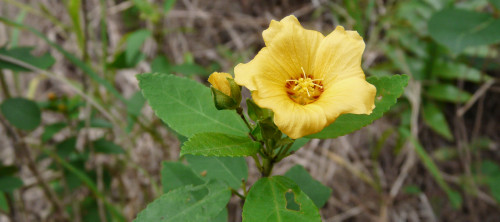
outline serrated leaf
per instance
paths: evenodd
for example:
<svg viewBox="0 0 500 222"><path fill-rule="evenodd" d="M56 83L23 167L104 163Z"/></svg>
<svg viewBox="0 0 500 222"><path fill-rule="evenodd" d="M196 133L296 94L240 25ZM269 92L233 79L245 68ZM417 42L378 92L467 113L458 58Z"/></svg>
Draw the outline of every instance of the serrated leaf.
<svg viewBox="0 0 500 222"><path fill-rule="evenodd" d="M286 172L284 176L290 179L296 183L300 188L315 204L318 208L322 208L329 198L332 192L332 190L313 178L302 165L296 165L290 169Z"/></svg>
<svg viewBox="0 0 500 222"><path fill-rule="evenodd" d="M462 52L466 47L475 46L486 45L500 42L500 19L496 19L490 14L477 12L470 10L448 8L433 14L428 23L428 30L431 37L439 43L444 45L450 49L455 54Z"/></svg>
<svg viewBox="0 0 500 222"><path fill-rule="evenodd" d="M426 89L425 94L434 99L441 101L457 103L462 103L466 102L471 98L471 94L456 87L456 86L448 84L434 84L430 86L429 86L427 90Z"/></svg>
<svg viewBox="0 0 500 222"><path fill-rule="evenodd" d="M163 188L163 192L166 193L177 188L186 186L187 185L193 185L195 186L203 184L204 182L191 168L179 162L168 162L164 161L161 172L161 179Z"/></svg>
<svg viewBox="0 0 500 222"><path fill-rule="evenodd" d="M120 146L111 141L105 139L105 138L101 138L93 142L94 150L94 151L98 153L111 154L124 154L125 152L125 150Z"/></svg>
<svg viewBox="0 0 500 222"><path fill-rule="evenodd" d="M23 181L17 177L11 176L1 176L0 179L0 191L7 192L11 192L20 187L23 186Z"/></svg>
<svg viewBox="0 0 500 222"><path fill-rule="evenodd" d="M220 133L199 133L201 134L196 134L183 144L182 149L180 155L190 154L194 155L215 156L228 156L232 157L241 156L250 156L256 154L261 147L260 143L254 141L248 137L244 137L231 135Z"/></svg>
<svg viewBox="0 0 500 222"><path fill-rule="evenodd" d="M48 52L42 55L37 57L32 55L31 52L34 47L17 47L9 49L3 46L0 50L0 55L11 57L24 62L41 69L45 70L52 66L55 62L55 60ZM6 61L0 60L0 69L9 69L13 71L31 71L31 70Z"/></svg>
<svg viewBox="0 0 500 222"><path fill-rule="evenodd" d="M433 130L439 134L440 135L449 140L453 140L453 136L450 130L447 122L443 112L434 104L433 103L429 103L423 106L423 115L425 123Z"/></svg>
<svg viewBox="0 0 500 222"><path fill-rule="evenodd" d="M372 84L377 88L377 92L375 100L375 108L370 115L366 115L346 114L342 115L333 123L328 126L320 132L306 137L311 138L322 138L322 139L339 137L360 129L365 126L371 124L374 120L378 119L395 104L404 91L404 89L408 83L408 76L404 75L396 75L388 77L373 77L367 78L367 81Z"/></svg>
<svg viewBox="0 0 500 222"><path fill-rule="evenodd" d="M21 98L10 98L3 101L3 102L0 106L1 111L4 116L9 122L11 124L17 128L23 130L32 130L36 128L40 125L41 121L41 112L37 104L33 101L27 99Z"/></svg>
<svg viewBox="0 0 500 222"><path fill-rule="evenodd" d="M46 142L49 140L56 134L66 127L68 125L64 122L59 122L45 126L44 131L41 137L42 142Z"/></svg>
<svg viewBox="0 0 500 222"><path fill-rule="evenodd" d="M300 221L321 221L318 209L313 202L305 193L300 190L299 186L292 181L292 180L282 176L274 176L272 177L266 177L262 178L255 183L250 190L246 198L242 214L243 222L277 222ZM299 205L299 209L295 210L287 208L287 204L286 193L293 193L294 201Z"/></svg>
<svg viewBox="0 0 500 222"><path fill-rule="evenodd" d="M248 170L246 160L242 157L210 157L198 156L186 155L186 158L190 166L194 169L196 173L205 175L205 178L218 180L226 182L229 186L235 189L239 189L240 186L243 179L246 180L248 175Z"/></svg>
<svg viewBox="0 0 500 222"><path fill-rule="evenodd" d="M230 190L224 185L215 181L212 181L207 184L194 187L190 185L173 190L168 193L164 194L147 206L147 208L140 212L134 222L140 222L163 221L209 221L220 213L227 204L230 198L231 194ZM197 199L194 195L194 193L204 192L208 193L200 199Z"/></svg>
<svg viewBox="0 0 500 222"><path fill-rule="evenodd" d="M215 108L211 95L210 89L195 81L171 75L154 73L138 75L139 85L145 97L159 118L169 125L172 129L185 136L190 137L195 134L207 132L216 132L242 136L246 136L248 130L244 123L234 111L224 110L220 111Z"/></svg>

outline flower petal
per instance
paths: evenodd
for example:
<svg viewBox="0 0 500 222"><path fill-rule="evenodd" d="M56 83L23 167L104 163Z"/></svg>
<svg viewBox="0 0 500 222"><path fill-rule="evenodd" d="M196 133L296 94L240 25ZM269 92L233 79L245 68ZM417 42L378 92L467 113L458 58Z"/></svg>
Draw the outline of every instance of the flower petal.
<svg viewBox="0 0 500 222"><path fill-rule="evenodd" d="M299 77L303 74L302 68L307 74L311 74L312 72L314 58L319 45L324 37L320 32L304 29L298 22L296 18L292 16L288 16L279 22L275 21L271 22L271 27L262 33L265 39L266 45L255 57L253 60L245 64L238 64L235 68L235 80L239 85L243 85L253 91L260 87L254 82L253 78L267 78L271 77L283 82L283 86L286 80Z"/></svg>
<svg viewBox="0 0 500 222"><path fill-rule="evenodd" d="M328 125L335 121L336 118L342 114L348 113L359 114L370 114L375 107L374 102L376 94L376 89L373 85L369 83L363 78L353 77L355 78L349 78L339 81L335 81L331 86L326 89L317 101L312 104L322 107L328 120Z"/></svg>
<svg viewBox="0 0 500 222"><path fill-rule="evenodd" d="M208 81L214 88L220 91L226 95L230 96L231 94L231 89L228 81L227 78L231 78L232 80L232 76L230 74L226 73L218 72L214 72L209 76Z"/></svg>
<svg viewBox="0 0 500 222"><path fill-rule="evenodd" d="M274 122L282 132L289 136L290 138L295 139L321 131L327 124L327 119L323 110L320 106L312 104L305 106L296 103L289 99L287 95L279 95L271 97L260 97L260 91L254 91L252 94L253 99L259 106L273 110L274 114Z"/></svg>
<svg viewBox="0 0 500 222"><path fill-rule="evenodd" d="M325 38L323 40L319 46L314 64L314 76L317 78L323 78L325 84L329 84L330 81L336 80L336 81L352 77L364 77L363 71L359 72L361 69L361 60L365 45L365 44L361 36L355 31L347 31L341 26L337 26L336 29Z"/></svg>

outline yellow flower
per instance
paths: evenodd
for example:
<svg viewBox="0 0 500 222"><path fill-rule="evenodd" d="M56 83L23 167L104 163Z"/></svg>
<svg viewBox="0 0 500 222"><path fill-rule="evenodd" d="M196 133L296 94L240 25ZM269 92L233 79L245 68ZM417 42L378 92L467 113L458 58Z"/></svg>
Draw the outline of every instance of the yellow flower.
<svg viewBox="0 0 500 222"><path fill-rule="evenodd" d="M266 47L262 48L253 60L245 64L238 64L235 68L235 82L251 90L253 99L259 106L273 110L275 123L279 129L293 139L316 133L335 121L338 116L345 113L362 114L370 114L375 107L374 103L376 88L365 80L365 76L361 66L361 59L365 45L361 36L355 31L345 31L343 27L339 26L326 37L316 31L303 29L295 16L289 16L279 21L271 21L270 27L262 33Z"/></svg>
<svg viewBox="0 0 500 222"><path fill-rule="evenodd" d="M228 96L231 96L231 89L229 81L226 79L228 78L232 79L232 76L229 74L227 73L215 72L209 76L208 81L213 87Z"/></svg>

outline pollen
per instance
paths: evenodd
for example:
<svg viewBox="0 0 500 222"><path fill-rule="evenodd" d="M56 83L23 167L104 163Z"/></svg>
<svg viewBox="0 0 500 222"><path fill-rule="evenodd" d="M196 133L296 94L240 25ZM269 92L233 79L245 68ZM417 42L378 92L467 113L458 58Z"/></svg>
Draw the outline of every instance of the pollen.
<svg viewBox="0 0 500 222"><path fill-rule="evenodd" d="M315 101L319 98L323 91L322 79L315 79L311 76L307 74L301 66L302 72L300 77L292 79L286 80L285 86L287 94L293 101L302 105L306 105L311 103Z"/></svg>

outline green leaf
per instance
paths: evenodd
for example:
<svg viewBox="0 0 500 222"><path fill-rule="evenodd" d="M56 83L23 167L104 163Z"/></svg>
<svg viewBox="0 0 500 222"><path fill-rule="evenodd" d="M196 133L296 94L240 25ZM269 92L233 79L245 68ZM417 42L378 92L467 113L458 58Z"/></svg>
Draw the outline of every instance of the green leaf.
<svg viewBox="0 0 500 222"><path fill-rule="evenodd" d="M290 179L296 183L304 193L308 195L308 196L315 204L319 208L323 207L329 198L332 192L332 190L313 178L311 176L303 166L299 165L296 165L290 169L286 172L284 176Z"/></svg>
<svg viewBox="0 0 500 222"><path fill-rule="evenodd" d="M48 52L38 57L33 56L31 53L34 47L17 47L9 49L3 46L0 50L0 55L11 57L24 62L41 69L45 70L52 66L55 62L55 60ZM25 68L9 62L0 59L0 69L9 69L13 71L32 71Z"/></svg>
<svg viewBox="0 0 500 222"><path fill-rule="evenodd" d="M134 222L140 222L165 221L208 221L217 216L226 206L231 196L230 190L224 185L215 181L212 181L207 184L194 187L190 185L173 190L168 193L164 194L147 206L147 208L140 212ZM195 194L200 193L201 192L208 193L201 198L196 198Z"/></svg>
<svg viewBox="0 0 500 222"><path fill-rule="evenodd" d="M408 76L404 75L395 75L388 77L379 77L381 78L373 77L367 78L367 81L372 84L377 88L377 92L375 100L375 105L376 107L370 115L343 114L336 121L328 126L320 132L306 137L311 138L322 138L322 139L339 137L360 129L365 126L371 124L374 120L378 119L395 104L404 91L404 89L408 83Z"/></svg>
<svg viewBox="0 0 500 222"><path fill-rule="evenodd" d="M0 179L0 191L7 192L11 192L18 188L22 187L23 185L23 181L17 177L11 176L1 176Z"/></svg>
<svg viewBox="0 0 500 222"><path fill-rule="evenodd" d="M77 138L74 136L72 137L70 137L62 141L56 145L56 152L59 157L64 158L68 157L73 153L76 151L76 143Z"/></svg>
<svg viewBox="0 0 500 222"><path fill-rule="evenodd" d="M205 175L205 177L209 179L213 179L226 182L229 186L235 189L239 189L243 179L246 180L248 175L248 170L246 160L242 157L210 157L198 156L186 155L186 158L190 166L199 174Z"/></svg>
<svg viewBox="0 0 500 222"><path fill-rule="evenodd" d="M500 167L497 163L490 161L486 160L481 162L481 172L486 175L486 184L487 184L494 199L500 204Z"/></svg>
<svg viewBox="0 0 500 222"><path fill-rule="evenodd" d="M450 130L447 122L443 112L434 104L433 103L429 103L423 106L423 117L425 122L429 127L440 135L449 140L453 140L453 136Z"/></svg>
<svg viewBox="0 0 500 222"><path fill-rule="evenodd" d="M491 78L480 72L481 71L463 64L444 61L437 61L433 68L433 75L443 79L449 79L454 80L459 79L473 82L478 83L481 81L482 75L484 75L485 79Z"/></svg>
<svg viewBox="0 0 500 222"><path fill-rule="evenodd" d="M166 14L172 9L176 2L176 0L165 0L164 5L164 13Z"/></svg>
<svg viewBox="0 0 500 222"><path fill-rule="evenodd" d="M432 176L440 187L445 191L447 195L450 202L454 209L459 209L462 203L462 199L459 193L450 188L444 179L439 169L435 163L427 153L420 143L416 139L412 137L408 129L403 128L400 132L404 137L408 138L415 148L415 150L422 163Z"/></svg>
<svg viewBox="0 0 500 222"><path fill-rule="evenodd" d="M161 179L163 188L163 192L166 193L177 188L186 186L187 185L193 185L195 186L203 184L204 182L191 168L179 162L168 162L164 161L161 173Z"/></svg>
<svg viewBox="0 0 500 222"><path fill-rule="evenodd" d="M260 143L254 141L248 137L235 136L226 134L218 133L201 133L193 135L183 146L180 155L190 154L194 155L215 156L228 156L232 157L241 156L249 156L253 155L257 153L261 147Z"/></svg>
<svg viewBox="0 0 500 222"><path fill-rule="evenodd" d="M166 57L164 56L158 56L152 61L151 66L151 72L168 73L166 74L171 73L171 67L170 63Z"/></svg>
<svg viewBox="0 0 500 222"><path fill-rule="evenodd" d="M289 152L296 151L308 143L311 140L308 138L298 138L300 139L296 139Z"/></svg>
<svg viewBox="0 0 500 222"><path fill-rule="evenodd" d="M492 15L468 10L448 8L434 14L428 22L428 29L430 36L439 43L444 45L450 49L455 54L462 52L466 47L475 46L486 45L500 42L500 19L495 19Z"/></svg>
<svg viewBox="0 0 500 222"><path fill-rule="evenodd" d="M149 30L141 29L143 30L138 30L128 35L126 42L126 48L125 52L126 58L126 63L129 64L133 63L136 59L136 57L140 56L141 52L140 51L141 47L147 38L151 36L151 32Z"/></svg>
<svg viewBox="0 0 500 222"><path fill-rule="evenodd" d="M127 113L131 115L136 117L139 116L144 105L146 100L145 99L140 91L138 91L132 95L127 101L126 106L127 104Z"/></svg>
<svg viewBox="0 0 500 222"><path fill-rule="evenodd" d="M185 136L190 137L195 134L207 132L216 132L242 136L246 136L248 130L245 125L236 112L227 110L220 111L216 109L213 103L211 93L209 88L195 81L171 75L154 73L138 75L139 85L145 97L156 114L161 119L177 132Z"/></svg>
<svg viewBox="0 0 500 222"><path fill-rule="evenodd" d="M0 192L0 210L5 212L9 212L10 211L8 203L6 197L3 192Z"/></svg>
<svg viewBox="0 0 500 222"><path fill-rule="evenodd" d="M434 84L430 86L429 86L427 90L425 92L428 96L434 99L441 101L457 103L462 103L466 102L471 98L471 94L456 87L456 86L448 84Z"/></svg>
<svg viewBox="0 0 500 222"><path fill-rule="evenodd" d="M107 140L103 138L101 138L93 142L94 150L94 151L98 153L111 154L122 154L126 153L124 149L120 146L111 141Z"/></svg>
<svg viewBox="0 0 500 222"><path fill-rule="evenodd" d="M66 127L68 125L64 122L59 122L45 126L44 131L41 137L42 142L46 142L49 140L56 134Z"/></svg>
<svg viewBox="0 0 500 222"><path fill-rule="evenodd" d="M81 27L80 16L80 10L82 7L81 0L69 0L67 3L67 10L72 22L72 26L71 26L76 35L79 48L83 50L84 44L84 37L83 32Z"/></svg>
<svg viewBox="0 0 500 222"><path fill-rule="evenodd" d="M0 106L0 108L4 116L9 122L11 124L17 128L23 130L32 130L36 128L40 125L41 121L41 112L37 104L33 101L27 99L21 98L9 98L4 101Z"/></svg>
<svg viewBox="0 0 500 222"><path fill-rule="evenodd" d="M275 176L273 177L266 177L262 178L255 183L250 190L246 198L242 214L243 222L282 222L295 221L321 221L318 209L313 202L305 193L300 190L299 186L292 181L292 180L282 176ZM288 193L293 194L295 203L299 205L297 210L287 208L287 205L293 205L287 202L286 194Z"/></svg>
<svg viewBox="0 0 500 222"><path fill-rule="evenodd" d="M209 75L209 72L203 67L193 63L184 63L184 64L172 66L171 69L172 72L174 72L182 74L186 76L190 76L194 75L205 76Z"/></svg>

